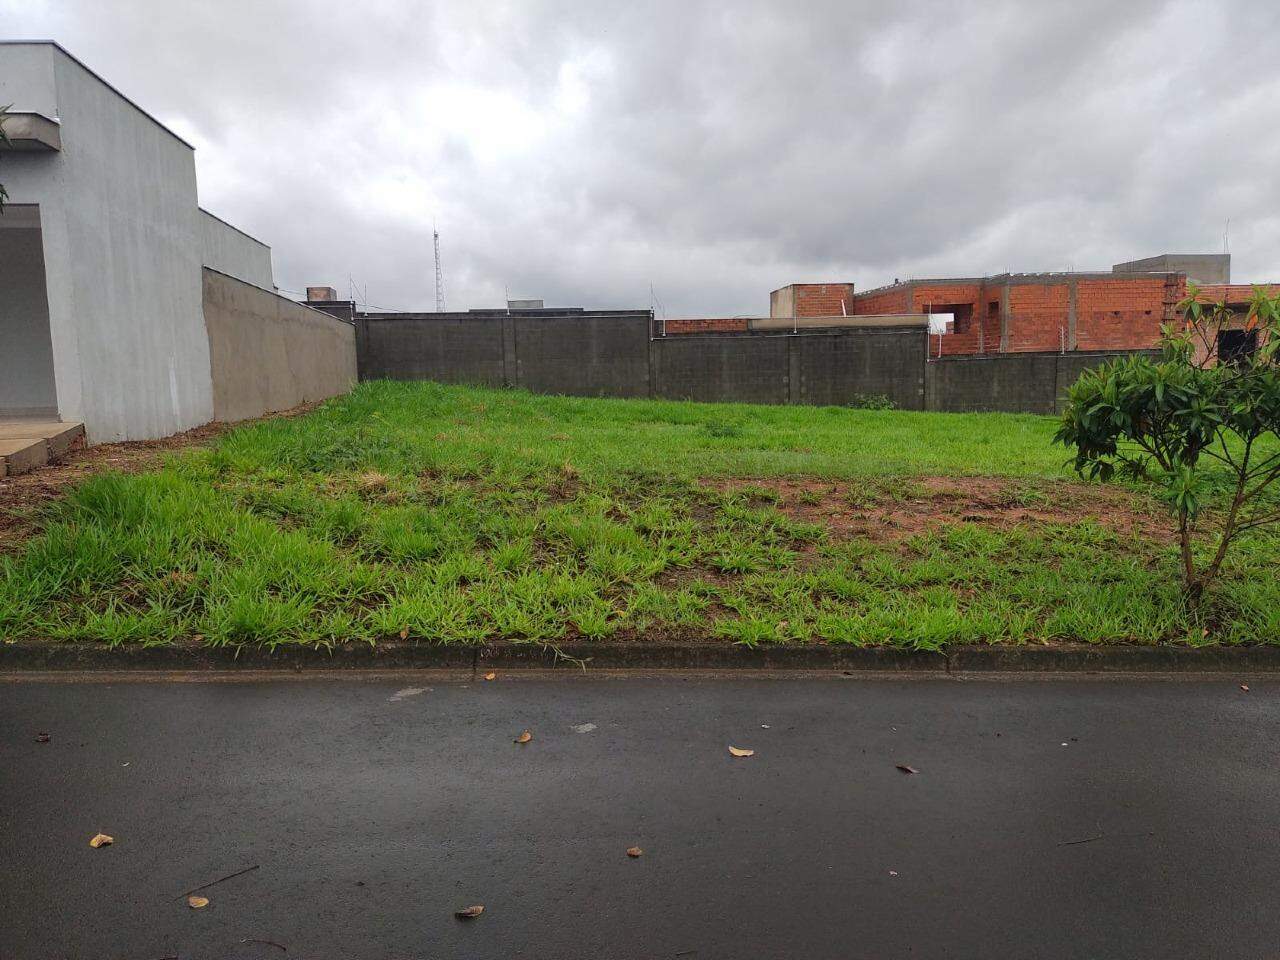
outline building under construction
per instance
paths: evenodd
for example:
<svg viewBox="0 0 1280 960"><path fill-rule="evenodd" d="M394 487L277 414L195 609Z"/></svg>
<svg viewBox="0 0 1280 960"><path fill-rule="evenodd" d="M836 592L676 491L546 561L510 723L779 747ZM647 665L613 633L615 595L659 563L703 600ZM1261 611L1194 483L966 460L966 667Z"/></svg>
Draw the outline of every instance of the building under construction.
<svg viewBox="0 0 1280 960"><path fill-rule="evenodd" d="M1230 254L1165 255L1115 264L1110 272L1009 273L982 277L909 279L859 293L852 282L791 284L771 292L770 317L775 320L811 321L826 317L836 326L846 317L929 315L935 317L930 338L931 356L955 356L1021 352L1107 351L1145 349L1156 345L1163 325L1178 318L1178 304L1186 298L1189 285L1197 286L1202 300L1227 303L1243 310L1256 286L1231 283ZM747 331L753 323L746 318L691 318L665 321L665 334ZM1280 285L1265 284L1270 293L1280 293Z"/></svg>

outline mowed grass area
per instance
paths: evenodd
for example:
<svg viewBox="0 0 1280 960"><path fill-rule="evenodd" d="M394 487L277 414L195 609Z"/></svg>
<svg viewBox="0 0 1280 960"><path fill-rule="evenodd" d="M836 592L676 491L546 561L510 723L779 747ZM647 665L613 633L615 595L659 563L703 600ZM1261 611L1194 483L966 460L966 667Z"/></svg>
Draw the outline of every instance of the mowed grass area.
<svg viewBox="0 0 1280 960"><path fill-rule="evenodd" d="M0 637L118 643L335 644L406 639L431 643L677 638L746 643L821 642L937 648L959 643L1126 642L1273 642L1280 634L1279 537L1259 532L1244 540L1200 620L1183 610L1162 510L1140 492L1081 485L1069 476L1049 418L568 398L433 384L370 383L304 417L261 422L229 433L210 448L188 451L152 473L95 475L46 512L36 537L0 556Z"/></svg>

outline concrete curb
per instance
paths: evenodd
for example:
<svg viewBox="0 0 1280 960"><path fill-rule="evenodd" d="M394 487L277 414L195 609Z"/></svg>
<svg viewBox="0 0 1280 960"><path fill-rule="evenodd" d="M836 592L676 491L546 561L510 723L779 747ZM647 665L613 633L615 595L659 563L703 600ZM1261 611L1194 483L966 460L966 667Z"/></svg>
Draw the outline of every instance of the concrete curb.
<svg viewBox="0 0 1280 960"><path fill-rule="evenodd" d="M197 645L110 648L99 644L41 643L0 644L0 671L131 671L340 670L451 669L479 672L491 669L790 670L902 673L999 673L1096 672L1115 673L1280 672L1280 646L1186 648L1172 647L1065 645L1059 646L990 646L956 647L944 653L887 648L868 648L816 645L747 648L719 643L568 643L553 648L533 643L507 643L468 647L396 643L373 646L360 644L328 650L305 647L213 649Z"/></svg>

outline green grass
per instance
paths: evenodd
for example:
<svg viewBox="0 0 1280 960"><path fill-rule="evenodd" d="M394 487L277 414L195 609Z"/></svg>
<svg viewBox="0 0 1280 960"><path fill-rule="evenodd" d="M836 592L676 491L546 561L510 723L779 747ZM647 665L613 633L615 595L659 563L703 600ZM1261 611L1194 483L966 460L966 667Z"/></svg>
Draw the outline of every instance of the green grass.
<svg viewBox="0 0 1280 960"><path fill-rule="evenodd" d="M200 639L213 645L376 642L401 636L429 643L673 637L753 644L818 641L937 648L953 643L1094 642L1270 642L1280 635L1279 537L1259 533L1242 542L1203 621L1189 618L1178 597L1175 555L1168 545L1059 509L1060 521L1000 527L953 517L895 537L840 534L824 523L821 490L781 497L769 478L802 477L832 481L851 511L929 509L931 493L914 477L1002 476L1019 506L1080 505L1048 418L565 398L430 384L371 383L301 419L264 421L229 433L211 448L186 452L151 473L95 475L46 512L39 535L0 560L0 638L98 641L116 644ZM707 483L716 478L755 478L755 487ZM1135 493L1135 511L1156 509Z"/></svg>

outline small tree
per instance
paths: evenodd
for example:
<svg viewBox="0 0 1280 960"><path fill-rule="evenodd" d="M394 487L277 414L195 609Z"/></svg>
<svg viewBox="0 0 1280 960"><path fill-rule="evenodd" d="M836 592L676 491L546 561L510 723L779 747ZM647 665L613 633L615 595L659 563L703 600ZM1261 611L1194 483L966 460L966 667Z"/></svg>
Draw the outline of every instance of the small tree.
<svg viewBox="0 0 1280 960"><path fill-rule="evenodd" d="M1184 593L1193 609L1219 573L1232 542L1244 531L1280 521L1280 484L1280 367L1276 364L1280 341L1280 300L1257 288L1244 317L1222 304L1201 304L1198 289L1192 285L1180 307L1185 319L1182 329L1164 327L1159 359L1144 354L1121 358L1084 373L1071 388L1056 441L1075 449L1074 468L1082 475L1108 482L1116 474L1153 481L1177 517ZM1195 546L1201 531L1204 509L1212 500L1226 504L1215 546L1210 532L1208 560L1197 561ZM1241 338L1255 348L1241 350Z"/></svg>

